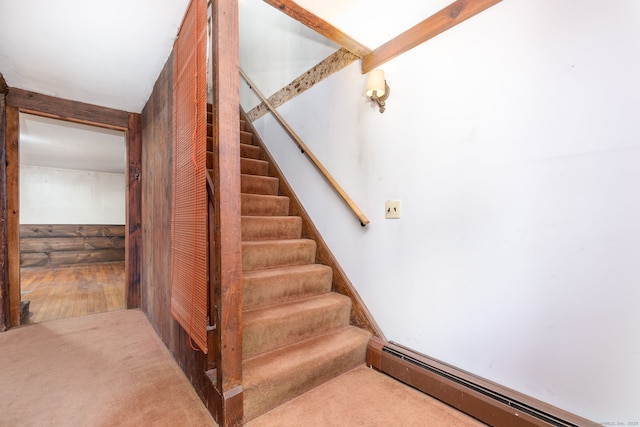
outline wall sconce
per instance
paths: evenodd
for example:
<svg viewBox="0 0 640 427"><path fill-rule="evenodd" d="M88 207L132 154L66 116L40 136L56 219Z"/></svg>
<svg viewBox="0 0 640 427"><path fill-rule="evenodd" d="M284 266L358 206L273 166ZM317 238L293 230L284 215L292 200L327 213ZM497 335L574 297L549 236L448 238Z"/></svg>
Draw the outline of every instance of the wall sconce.
<svg viewBox="0 0 640 427"><path fill-rule="evenodd" d="M368 97L379 106L380 113L385 112L385 102L389 95L390 89L386 82L384 75L384 70L376 69L370 72L368 76L367 85L365 93L367 97Z"/></svg>

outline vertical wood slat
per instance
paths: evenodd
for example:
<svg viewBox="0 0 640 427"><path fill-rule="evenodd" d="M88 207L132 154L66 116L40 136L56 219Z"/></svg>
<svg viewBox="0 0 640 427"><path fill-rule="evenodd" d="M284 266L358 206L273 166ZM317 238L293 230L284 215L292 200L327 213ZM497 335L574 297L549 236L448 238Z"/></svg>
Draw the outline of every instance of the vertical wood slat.
<svg viewBox="0 0 640 427"><path fill-rule="evenodd" d="M215 389L213 398L216 411L223 418L216 420L223 426L242 425L242 330L241 263L240 195L239 110L239 85L238 64L239 58L238 5L236 0L212 0L212 14L213 102L214 186L216 215L215 220L215 262L224 268L219 269L218 285L213 291L215 300L218 306L216 312L216 336L217 344Z"/></svg>
<svg viewBox="0 0 640 427"><path fill-rule="evenodd" d="M126 135L127 162L126 175L127 186L126 191L126 228L125 269L126 291L126 305L128 309L141 307L141 276L142 248L141 244L142 238L141 224L142 218L142 206L141 199L142 195L141 176L142 139L141 128L141 114L130 113Z"/></svg>
<svg viewBox="0 0 640 427"><path fill-rule="evenodd" d="M10 323L12 327L20 325L20 261L19 238L19 152L18 148L19 138L19 109L13 106L6 105L6 138L5 142L7 213L8 280L9 290Z"/></svg>
<svg viewBox="0 0 640 427"><path fill-rule="evenodd" d="M1 73L0 75L0 332L6 331L10 326L9 290L8 273L7 221L6 162L5 138L6 132L6 99L5 97L7 89Z"/></svg>

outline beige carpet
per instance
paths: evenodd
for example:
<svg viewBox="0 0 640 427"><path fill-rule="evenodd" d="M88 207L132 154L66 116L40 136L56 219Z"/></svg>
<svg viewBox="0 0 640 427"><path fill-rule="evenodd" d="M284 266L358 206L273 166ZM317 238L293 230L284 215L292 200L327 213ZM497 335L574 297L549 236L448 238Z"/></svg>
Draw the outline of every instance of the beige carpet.
<svg viewBox="0 0 640 427"><path fill-rule="evenodd" d="M0 334L0 426L179 426L216 426L214 422L182 372L141 311L127 310L59 320L33 325L28 325Z"/></svg>
<svg viewBox="0 0 640 427"><path fill-rule="evenodd" d="M361 366L249 422L246 427L296 427L303 426L308 427L383 426L424 427L469 427L484 426L484 424L420 392L367 367Z"/></svg>

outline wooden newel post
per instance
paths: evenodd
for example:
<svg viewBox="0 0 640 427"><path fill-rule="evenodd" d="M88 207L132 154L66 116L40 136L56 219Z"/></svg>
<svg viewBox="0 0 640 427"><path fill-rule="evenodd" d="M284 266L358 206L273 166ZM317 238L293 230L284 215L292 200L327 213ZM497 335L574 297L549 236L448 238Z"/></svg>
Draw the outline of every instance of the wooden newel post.
<svg viewBox="0 0 640 427"><path fill-rule="evenodd" d="M241 276L242 262L240 216L240 153L238 148L240 139L239 120L239 78L238 71L239 51L238 6L236 0L212 0L213 112L213 142L214 156L213 175L215 222L214 228L215 250L210 254L215 258L214 263L224 268L216 268L214 273L220 275L210 282L218 284L211 290L214 309L216 331L214 335L216 340L215 380L212 401L218 423L222 426L242 426L243 410L242 365L242 290Z"/></svg>

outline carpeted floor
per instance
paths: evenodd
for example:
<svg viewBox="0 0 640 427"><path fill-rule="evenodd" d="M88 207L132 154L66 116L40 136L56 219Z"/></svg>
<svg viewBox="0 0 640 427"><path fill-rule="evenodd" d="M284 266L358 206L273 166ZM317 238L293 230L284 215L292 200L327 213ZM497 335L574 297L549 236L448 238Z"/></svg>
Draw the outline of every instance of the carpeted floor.
<svg viewBox="0 0 640 427"><path fill-rule="evenodd" d="M372 369L362 366L351 371L249 422L246 427L300 427L332 427L359 426L372 427L383 426L424 427L474 427L486 425L454 409L447 405Z"/></svg>
<svg viewBox="0 0 640 427"><path fill-rule="evenodd" d="M212 426L216 425L184 375L141 311L137 310L123 310L20 327L0 334L0 426L105 426Z"/></svg>
<svg viewBox="0 0 640 427"><path fill-rule="evenodd" d="M64 319L16 328L0 335L0 427L29 426L71 426L78 427L137 426L194 426L203 427L216 425L184 375L140 310L122 310L81 317ZM392 426L448 426L475 427L483 424L428 396L362 365L250 422L249 427Z"/></svg>

